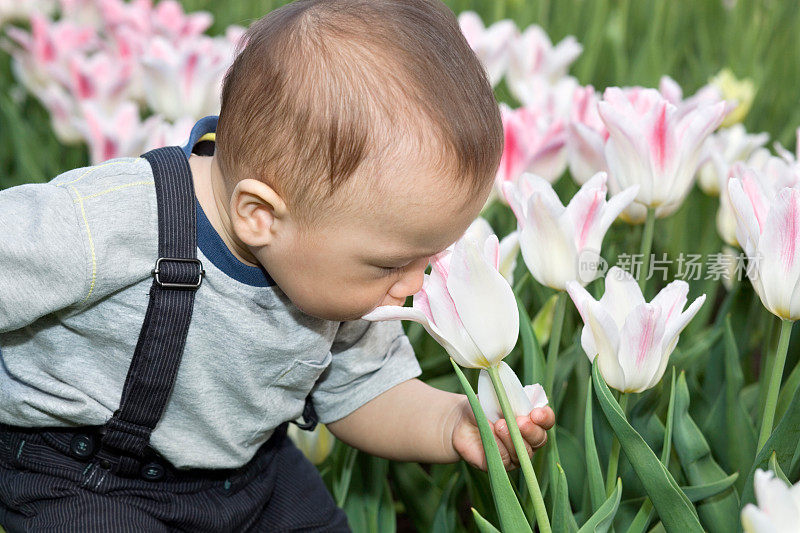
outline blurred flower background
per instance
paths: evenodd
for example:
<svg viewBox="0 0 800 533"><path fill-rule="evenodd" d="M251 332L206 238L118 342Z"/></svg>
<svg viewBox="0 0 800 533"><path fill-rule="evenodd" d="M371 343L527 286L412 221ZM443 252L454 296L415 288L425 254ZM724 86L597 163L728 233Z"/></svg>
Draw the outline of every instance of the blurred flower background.
<svg viewBox="0 0 800 533"><path fill-rule="evenodd" d="M554 531L647 531L655 529L729 532L741 527L740 515L749 531L769 531L769 496L800 480L800 363L800 348L791 339L792 324L800 315L800 174L797 134L800 118L800 10L789 0L701 0L690 2L614 0L444 0L458 16L465 37L483 63L496 94L504 121L505 149L490 200L471 231L483 244L494 231L495 268L511 286L519 312L519 341L509 354L505 348L516 339L503 339L503 372L519 374L513 388L522 399L521 384L541 383L541 395L555 411L557 424L532 462ZM285 2L264 0L0 0L0 188L47 180L69 169L184 141L194 120L218 112L220 83L246 25ZM296 439L317 464L338 504L346 509L354 531L491 531L469 511L500 525L488 475L465 465L400 464L360 453L322 431ZM444 349L419 323L404 322L428 384L458 393L462 390ZM534 523L534 503L520 472L510 472L526 517ZM624 283L606 284L620 269L630 272ZM480 371L464 370L475 389Z"/></svg>

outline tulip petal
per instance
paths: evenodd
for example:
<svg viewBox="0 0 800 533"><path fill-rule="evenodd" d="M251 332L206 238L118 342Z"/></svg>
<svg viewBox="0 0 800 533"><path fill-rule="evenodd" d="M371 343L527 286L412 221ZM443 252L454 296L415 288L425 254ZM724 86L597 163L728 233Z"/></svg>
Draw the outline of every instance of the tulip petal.
<svg viewBox="0 0 800 533"><path fill-rule="evenodd" d="M456 353L449 352L459 365L471 368L479 368L491 366L489 362L467 332L451 295L441 275L433 269L431 275L426 277L423 284L423 289L427 296L427 301L434 319L432 322L441 333L442 337L447 340L447 344L453 347Z"/></svg>
<svg viewBox="0 0 800 533"><path fill-rule="evenodd" d="M664 326L661 315L662 311L659 306L651 304L641 304L632 310L623 327L621 333L619 356L619 363L623 369L625 377L625 388L622 392L640 392L644 390L656 374L660 366L663 355L661 351Z"/></svg>
<svg viewBox="0 0 800 533"><path fill-rule="evenodd" d="M501 361L498 367L500 379L507 394L512 410L516 416L521 416L528 415L533 408L533 404L524 389L517 375L506 362Z"/></svg>
<svg viewBox="0 0 800 533"><path fill-rule="evenodd" d="M800 311L797 304L797 287L800 282L800 189L783 188L773 202L765 223L758 247L758 255L756 259L758 265L757 274L763 285L765 304L770 311L783 319L796 320L800 317Z"/></svg>
<svg viewBox="0 0 800 533"><path fill-rule="evenodd" d="M478 399L489 422L493 424L503 417L501 407L492 383L491 379L487 370L481 369L479 373L477 392Z"/></svg>
<svg viewBox="0 0 800 533"><path fill-rule="evenodd" d="M705 293L694 300L690 306L676 317L674 317L665 323L664 331L661 350L662 354L662 359L657 371L646 388L651 388L660 380L667 366L669 359L677 344L681 332L687 326L689 321L694 317L704 303L706 298Z"/></svg>
<svg viewBox="0 0 800 533"><path fill-rule="evenodd" d="M514 230L500 241L499 250L500 260L498 269L501 274L507 280L510 285L513 284L513 279L518 257L520 251L519 232Z"/></svg>
<svg viewBox="0 0 800 533"><path fill-rule="evenodd" d="M757 469L754 478L754 490L760 509L765 512L776 531L781 532L795 530L800 520L800 511L797 507L787 485L770 471L759 474Z"/></svg>
<svg viewBox="0 0 800 533"><path fill-rule="evenodd" d="M745 533L775 533L778 531L775 525L768 515L753 504L746 504L742 511L741 518L743 528Z"/></svg>
<svg viewBox="0 0 800 533"><path fill-rule="evenodd" d="M373 321L398 320L410 320L421 324L425 329L448 353L459 365L466 367L476 367L475 358L468 351L465 355L459 348L449 341L423 311L415 307L391 306L380 306L362 317L364 320ZM419 293L414 296L415 303Z"/></svg>
<svg viewBox="0 0 800 533"><path fill-rule="evenodd" d="M601 306L610 314L617 326L618 330L622 329L625 323L626 318L635 307L645 302L638 284L630 273L618 267L615 266L610 268L605 279L605 292L600 301Z"/></svg>
<svg viewBox="0 0 800 533"><path fill-rule="evenodd" d="M447 288L463 325L479 351L490 364L494 364L508 354L516 343L519 331L519 313L513 291L501 274L484 257L476 242L467 236L456 243L451 259Z"/></svg>
<svg viewBox="0 0 800 533"><path fill-rule="evenodd" d="M524 390L530 401L534 409L546 406L549 402L547 398L546 394L542 386L538 383L536 384L528 385L524 386Z"/></svg>
<svg viewBox="0 0 800 533"><path fill-rule="evenodd" d="M520 233L520 243L523 257L528 268L535 279L544 285L560 290L564 289L566 281L577 279L577 255L570 222L565 218L559 218L563 210L560 203L556 206L548 199L548 195L543 195L536 192L529 199L527 211L527 223Z"/></svg>
<svg viewBox="0 0 800 533"><path fill-rule="evenodd" d="M620 348L620 333L610 315L603 310L601 304L592 300L588 306L587 318L588 322L582 333L582 345L586 336L587 326L591 334L596 350L600 372L608 385L619 390L625 390L626 378L623 368L620 363L618 355ZM592 361L594 356L587 353ZM587 345L583 345L585 352Z"/></svg>
<svg viewBox="0 0 800 533"><path fill-rule="evenodd" d="M505 362L501 361L498 366L499 377L507 396L512 410L515 416L524 416L529 414L534 408L546 405L547 401L545 396L543 405L542 401L543 389L540 395L535 388L532 393L540 405L535 405L514 371ZM480 371L478 385L478 398L490 422L495 422L503 417L502 410L489 374L485 369ZM537 387L542 388L538 384L530 387Z"/></svg>
<svg viewBox="0 0 800 533"><path fill-rule="evenodd" d="M738 241L748 255L752 255L756 249L760 238L760 226L753 207L744 191L742 180L737 178L733 178L728 181L728 190L732 208L737 222L736 233L736 237Z"/></svg>
<svg viewBox="0 0 800 533"><path fill-rule="evenodd" d="M605 234L611 225L628 206L633 202L637 195L641 185L637 184L627 188L611 197L606 204L603 210L600 220L594 229L599 235L599 241L602 242L602 238Z"/></svg>
<svg viewBox="0 0 800 533"><path fill-rule="evenodd" d="M619 390L624 387L624 375L617 358L617 354L619 346L619 330L613 319L597 301L577 281L569 281L566 287L568 293L575 304L585 324L581 336L581 344L590 362L594 360L597 355L601 373L608 384Z"/></svg>
<svg viewBox="0 0 800 533"><path fill-rule="evenodd" d="M665 287L652 299L651 304L659 306L662 310L662 319L668 327L671 319L677 319L686 303L689 286L684 280L674 280Z"/></svg>
<svg viewBox="0 0 800 533"><path fill-rule="evenodd" d="M572 198L566 208L566 214L570 221L573 229L576 249L580 250L584 248L600 218L604 207L607 190L606 185L607 175L603 172L599 172L586 182Z"/></svg>

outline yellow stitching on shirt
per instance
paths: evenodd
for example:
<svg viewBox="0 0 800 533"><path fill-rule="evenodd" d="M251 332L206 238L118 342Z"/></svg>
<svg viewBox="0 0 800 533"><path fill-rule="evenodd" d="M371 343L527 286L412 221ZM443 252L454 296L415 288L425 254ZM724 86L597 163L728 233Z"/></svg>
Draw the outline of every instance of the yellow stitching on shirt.
<svg viewBox="0 0 800 533"><path fill-rule="evenodd" d="M88 175L95 170L109 166L126 163L130 163L130 161L116 161L93 166L87 170L81 175L79 177L72 181L61 184L58 184L58 186L65 186L70 185L79 181Z"/></svg>
<svg viewBox="0 0 800 533"><path fill-rule="evenodd" d="M87 294L81 302L81 304L85 303L90 297L94 288L96 280L96 257L95 250L91 233L83 202L83 199L74 187L70 187L78 199L76 203L79 203L89 242L92 261L92 275L90 288Z"/></svg>
<svg viewBox="0 0 800 533"><path fill-rule="evenodd" d="M77 203L87 199L98 197L106 194L130 187L134 186L143 185L150 185L155 183L151 180L149 181L140 181L114 187L97 193L82 197L80 197L73 203Z"/></svg>

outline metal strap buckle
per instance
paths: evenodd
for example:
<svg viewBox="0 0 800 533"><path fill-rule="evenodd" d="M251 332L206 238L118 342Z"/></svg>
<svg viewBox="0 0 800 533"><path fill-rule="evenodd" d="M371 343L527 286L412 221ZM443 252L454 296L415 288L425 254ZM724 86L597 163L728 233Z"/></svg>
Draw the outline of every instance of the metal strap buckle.
<svg viewBox="0 0 800 533"><path fill-rule="evenodd" d="M155 268L151 271L156 284L163 288L176 289L189 289L194 290L200 287L205 273L203 266L200 260L195 258L177 258L161 257L156 260ZM159 275L161 273L160 266L165 261L184 263L191 263L196 264L199 270L198 277L196 282L181 283L177 282L162 282Z"/></svg>

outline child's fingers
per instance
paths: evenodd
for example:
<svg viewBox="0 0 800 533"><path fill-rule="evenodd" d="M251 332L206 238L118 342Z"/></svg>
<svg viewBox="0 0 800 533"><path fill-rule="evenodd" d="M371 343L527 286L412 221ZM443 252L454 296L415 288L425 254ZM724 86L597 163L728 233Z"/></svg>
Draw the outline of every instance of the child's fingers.
<svg viewBox="0 0 800 533"><path fill-rule="evenodd" d="M543 446L547 439L547 434L544 428L532 422L530 418L526 417L520 417L518 420L520 431L525 441L531 446L533 450L537 449Z"/></svg>
<svg viewBox="0 0 800 533"><path fill-rule="evenodd" d="M519 465L519 460L505 420L501 419L495 425L495 432L506 448L513 464L514 468ZM532 446L527 441L524 437L525 445L529 458L533 452ZM522 416L517 421L523 421ZM535 426L529 422L528 422L531 426Z"/></svg>
<svg viewBox="0 0 800 533"><path fill-rule="evenodd" d="M537 408L531 411L530 418L533 422L535 424L547 430L551 429L555 423L555 416L553 410L548 406Z"/></svg>

